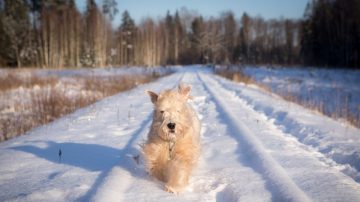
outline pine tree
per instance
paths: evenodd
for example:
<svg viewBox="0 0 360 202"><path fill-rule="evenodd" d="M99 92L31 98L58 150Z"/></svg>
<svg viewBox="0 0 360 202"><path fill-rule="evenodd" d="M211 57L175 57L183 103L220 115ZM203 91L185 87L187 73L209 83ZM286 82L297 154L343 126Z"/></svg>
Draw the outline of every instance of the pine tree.
<svg viewBox="0 0 360 202"><path fill-rule="evenodd" d="M126 9L122 15L122 22L119 28L118 36L120 44L120 52L121 56L120 58L121 64L130 65L134 63L134 48L136 36L136 28L135 24L128 11Z"/></svg>
<svg viewBox="0 0 360 202"><path fill-rule="evenodd" d="M108 16L109 20L112 21L113 21L113 20L115 16L118 12L117 3L117 1L113 0L103 0L102 10L105 15Z"/></svg>
<svg viewBox="0 0 360 202"><path fill-rule="evenodd" d="M17 67L21 67L25 61L30 59L31 51L29 47L30 39L29 33L31 28L29 19L28 14L29 11L25 1L23 0L5 0L4 13L2 20L2 24L4 33L4 37L8 44L8 49L5 51L7 52L8 64L12 65L16 65Z"/></svg>
<svg viewBox="0 0 360 202"><path fill-rule="evenodd" d="M1 0L0 3L0 66L4 66L7 65L7 51L9 48L9 41L4 29L3 20L4 16L3 9L3 4Z"/></svg>
<svg viewBox="0 0 360 202"><path fill-rule="evenodd" d="M305 13L305 19L301 27L301 56L306 65L333 66L337 67L341 66L358 68L360 65L360 2L357 0L350 0L346 1L338 0L319 0L313 2L307 6Z"/></svg>

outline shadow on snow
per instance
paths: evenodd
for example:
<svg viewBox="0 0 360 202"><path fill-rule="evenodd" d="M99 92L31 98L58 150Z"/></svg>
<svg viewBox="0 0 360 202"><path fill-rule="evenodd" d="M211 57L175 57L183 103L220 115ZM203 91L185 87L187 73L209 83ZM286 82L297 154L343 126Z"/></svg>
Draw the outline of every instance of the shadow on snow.
<svg viewBox="0 0 360 202"><path fill-rule="evenodd" d="M134 161L130 156L135 156L140 153L139 149L134 146L135 140L148 130L144 130L153 117L150 114L140 125L140 127L136 130L127 143L122 149L118 149L103 145L95 144L76 143L68 142L59 143L51 141L41 142L46 144L46 147L39 147L31 145L27 145L14 147L10 149L26 152L55 163L59 163L77 167L93 172L97 171L101 172L96 179L94 183L85 195L79 198L78 201L89 201L103 182L106 177L111 171L114 166L118 166L129 172L132 176L140 178L140 177L144 177L145 173L141 170L136 170L136 165ZM61 160L59 157L59 149L61 149Z"/></svg>

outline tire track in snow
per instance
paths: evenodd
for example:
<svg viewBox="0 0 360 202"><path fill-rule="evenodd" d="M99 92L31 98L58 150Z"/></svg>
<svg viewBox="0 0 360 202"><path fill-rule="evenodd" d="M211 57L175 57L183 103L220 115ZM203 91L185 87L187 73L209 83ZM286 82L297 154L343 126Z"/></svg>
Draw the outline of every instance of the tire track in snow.
<svg viewBox="0 0 360 202"><path fill-rule="evenodd" d="M229 133L227 126L216 109L216 104L212 99L210 95L202 84L196 73L186 74L185 82L193 85L192 94L195 98L190 102L197 112L202 124L201 140L202 146L202 153L197 167L191 178L187 193L184 193L185 199L180 201L206 201L210 202L217 201L271 201L271 193L266 189L264 180L262 176L249 167L244 165L241 161L243 158L241 146L237 142Z"/></svg>
<svg viewBox="0 0 360 202"><path fill-rule="evenodd" d="M219 111L227 122L229 127L231 128L239 143L243 145L246 149L244 152L250 161L250 166L260 174L261 174L268 184L267 185L268 189L272 192L274 200L279 201L300 201L298 202L311 201L308 197L291 179L286 172L273 158L266 150L262 144L248 127L241 121L235 115L227 106L223 90L219 85L210 78L202 73L198 73L198 77L202 82L204 87L213 97L213 99L217 106Z"/></svg>
<svg viewBox="0 0 360 202"><path fill-rule="evenodd" d="M291 134L293 136L301 143L315 149L327 157L321 161L330 165L334 166L334 162L344 167L341 171L352 178L360 184L360 157L359 152L354 151L350 152L347 150L349 146L348 142L339 144L340 141L324 143L329 136L329 133L343 133L347 135L352 133L354 134L358 133L350 127L345 129L344 131L338 131L326 129L322 129L313 125L304 123L303 121L287 111L282 108L272 108L270 104L265 105L254 99L248 95L243 91L232 85L220 77L216 77L215 80L230 91L236 92L236 96L243 100L256 111L261 114L263 114L270 119L275 119L274 123L282 132ZM328 124L333 126L338 123L330 118L325 117L330 123ZM303 106L296 105L298 104L291 103L290 107L297 107L299 112ZM302 109L308 111L308 113L316 113L307 109ZM283 99L275 95L270 95L279 99ZM254 91L254 89L247 89L247 91ZM261 95L266 96L267 94Z"/></svg>

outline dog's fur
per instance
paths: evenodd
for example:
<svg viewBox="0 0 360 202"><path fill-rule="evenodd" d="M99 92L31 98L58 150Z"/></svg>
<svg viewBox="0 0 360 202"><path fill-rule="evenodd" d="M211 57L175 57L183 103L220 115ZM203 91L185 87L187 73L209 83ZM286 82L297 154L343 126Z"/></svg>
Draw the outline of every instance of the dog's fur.
<svg viewBox="0 0 360 202"><path fill-rule="evenodd" d="M187 102L190 98L190 93L191 87L181 83L177 90L168 90L162 91L159 95L151 91L147 91L154 106L154 111L153 120L147 141L143 146L143 152L145 159L147 169L150 174L165 183L165 190L174 193L178 193L182 191L188 183L189 176L198 159L200 151L200 122L195 112Z"/></svg>

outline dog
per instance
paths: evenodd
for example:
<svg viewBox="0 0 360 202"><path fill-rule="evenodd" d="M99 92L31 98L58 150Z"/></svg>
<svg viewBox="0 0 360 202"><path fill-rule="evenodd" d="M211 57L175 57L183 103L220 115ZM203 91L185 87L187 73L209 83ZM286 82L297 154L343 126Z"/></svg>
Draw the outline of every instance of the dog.
<svg viewBox="0 0 360 202"><path fill-rule="evenodd" d="M189 177L198 160L200 153L200 135L201 125L196 113L188 103L190 97L191 86L180 83L177 90L165 90L158 94L151 91L147 91L154 106L153 120L146 143L142 147L142 151L145 161L146 168L150 175L165 183L165 190L171 193L177 194L183 191L188 183Z"/></svg>

